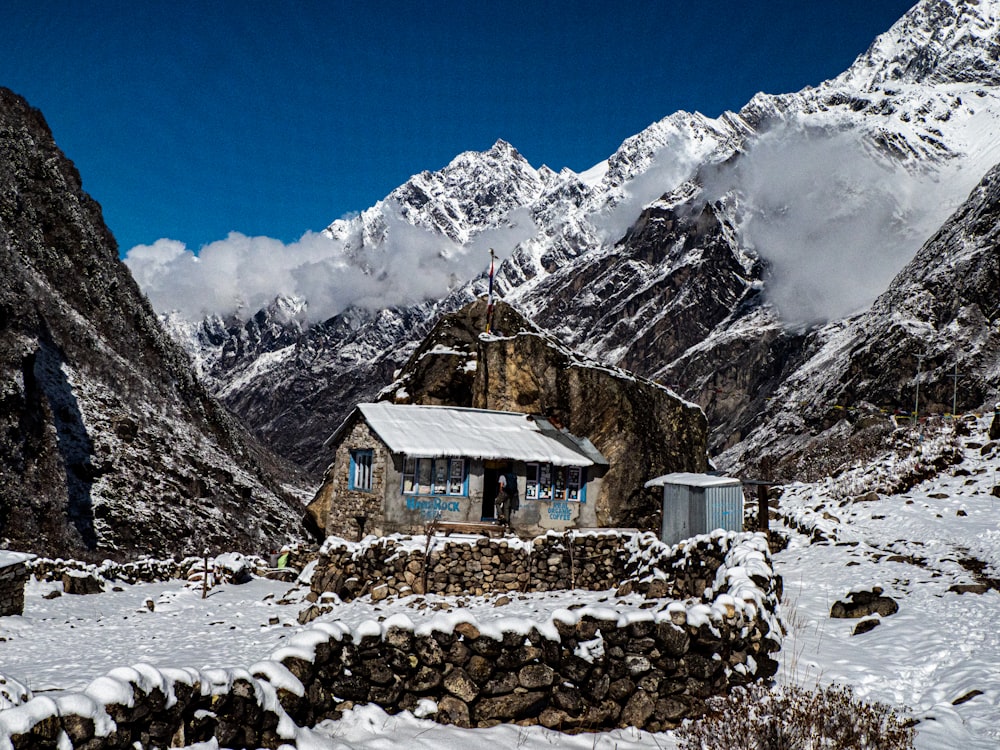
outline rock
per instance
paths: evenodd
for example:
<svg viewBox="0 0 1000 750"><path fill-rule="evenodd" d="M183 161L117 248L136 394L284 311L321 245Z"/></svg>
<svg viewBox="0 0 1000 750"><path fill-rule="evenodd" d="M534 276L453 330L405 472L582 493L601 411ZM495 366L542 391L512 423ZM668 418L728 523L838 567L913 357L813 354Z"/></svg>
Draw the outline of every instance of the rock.
<svg viewBox="0 0 1000 750"><path fill-rule="evenodd" d="M465 703L469 703L477 698L479 694L479 688L475 682L464 669L458 668L448 673L443 680L443 687L451 694Z"/></svg>
<svg viewBox="0 0 1000 750"><path fill-rule="evenodd" d="M493 662L485 657L478 655L473 655L470 658L466 667L468 675L478 684L482 685L489 679L493 672Z"/></svg>
<svg viewBox="0 0 1000 750"><path fill-rule="evenodd" d="M655 701L654 713L659 718L671 722L678 722L691 715L688 706L682 699L672 696Z"/></svg>
<svg viewBox="0 0 1000 750"><path fill-rule="evenodd" d="M555 671L549 666L542 664L530 664L521 668L518 674L518 682L521 687L531 690L552 685L555 677Z"/></svg>
<svg viewBox="0 0 1000 750"><path fill-rule="evenodd" d="M564 711L573 714L577 714L585 708L584 702L579 690L573 687L565 685L561 685L556 688L553 694L553 702L555 706Z"/></svg>
<svg viewBox="0 0 1000 750"><path fill-rule="evenodd" d="M531 716L537 716L546 706L548 699L545 692L531 692L511 693L494 697L481 698L474 707L475 721L479 723L496 719L505 722L509 722Z"/></svg>
<svg viewBox="0 0 1000 750"><path fill-rule="evenodd" d="M838 601L832 606L830 616L834 618L847 618L854 619L864 617L876 613L884 617L894 614L898 611L898 605L891 597L883 596L881 588L876 587L871 591L863 591L850 593L848 601Z"/></svg>
<svg viewBox="0 0 1000 750"><path fill-rule="evenodd" d="M869 632L877 627L881 624L881 620L877 618L873 618L859 621L853 631L852 635L858 635Z"/></svg>
<svg viewBox="0 0 1000 750"><path fill-rule="evenodd" d="M494 695L510 693L514 691L519 685L518 679L517 675L509 672L502 672L497 674L484 685L482 691L486 695Z"/></svg>
<svg viewBox="0 0 1000 750"><path fill-rule="evenodd" d="M476 639L480 637L480 630L474 625L467 622L460 622L455 626L454 631L455 633L460 635L467 639Z"/></svg>
<svg viewBox="0 0 1000 750"><path fill-rule="evenodd" d="M621 678L611 682L607 693L609 698L619 703L626 701L629 697L633 695L636 689L636 685L631 679L625 678Z"/></svg>
<svg viewBox="0 0 1000 750"><path fill-rule="evenodd" d="M432 636L417 636L415 639L415 648L416 654L422 663L428 666L437 666L443 663L444 655L443 651L439 643Z"/></svg>
<svg viewBox="0 0 1000 750"><path fill-rule="evenodd" d="M571 727L576 723L568 713L551 706L549 706L540 713L538 719L538 723L547 728L555 730L562 730Z"/></svg>
<svg viewBox="0 0 1000 750"><path fill-rule="evenodd" d="M332 607L328 606L323 606L314 604L303 610L299 614L297 620L300 625L305 625L322 615L332 611Z"/></svg>
<svg viewBox="0 0 1000 750"><path fill-rule="evenodd" d="M975 594L984 594L989 590L989 586L985 584L955 584L949 587L949 592L960 594L970 593Z"/></svg>
<svg viewBox="0 0 1000 750"><path fill-rule="evenodd" d="M983 692L977 689L974 689L953 700L951 705L960 705L965 703L969 701L978 696L983 695Z"/></svg>
<svg viewBox="0 0 1000 750"><path fill-rule="evenodd" d="M93 738L95 733L95 726L93 718L78 716L71 713L62 717L62 727L69 738L72 747L79 747Z"/></svg>
<svg viewBox="0 0 1000 750"><path fill-rule="evenodd" d="M660 599L670 597L670 583L664 579L657 578L650 582L646 595L646 599Z"/></svg>
<svg viewBox="0 0 1000 750"><path fill-rule="evenodd" d="M439 722L465 728L471 728L470 711L468 705L457 697L450 695L441 699L438 703L438 709L435 718Z"/></svg>
<svg viewBox="0 0 1000 750"><path fill-rule="evenodd" d="M415 674L406 679L404 687L409 691L416 693L424 693L439 687L442 683L442 677L440 673L429 667L423 666Z"/></svg>
<svg viewBox="0 0 1000 750"><path fill-rule="evenodd" d="M621 713L620 721L625 726L631 726L640 728L644 727L655 709L655 704L653 700L645 691L639 690L630 698Z"/></svg>
<svg viewBox="0 0 1000 750"><path fill-rule="evenodd" d="M78 595L86 595L102 593L104 589L103 584L96 576L86 573L75 571L68 571L62 575L62 582L64 593Z"/></svg>

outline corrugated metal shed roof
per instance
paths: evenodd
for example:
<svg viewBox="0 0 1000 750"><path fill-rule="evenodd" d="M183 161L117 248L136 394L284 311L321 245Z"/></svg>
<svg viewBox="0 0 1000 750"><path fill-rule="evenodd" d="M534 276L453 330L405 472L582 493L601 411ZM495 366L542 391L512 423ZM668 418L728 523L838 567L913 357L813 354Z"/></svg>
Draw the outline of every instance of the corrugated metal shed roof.
<svg viewBox="0 0 1000 750"><path fill-rule="evenodd" d="M741 485L741 481L735 478L704 474L684 472L678 472L660 476L646 482L645 487L661 487L668 484L701 487L713 487Z"/></svg>
<svg viewBox="0 0 1000 750"><path fill-rule="evenodd" d="M392 452L417 457L455 457L542 462L563 466L607 465L607 461L589 440L579 438L556 428L547 420L520 413L443 406L409 405L380 402L358 404L357 409L370 427Z"/></svg>

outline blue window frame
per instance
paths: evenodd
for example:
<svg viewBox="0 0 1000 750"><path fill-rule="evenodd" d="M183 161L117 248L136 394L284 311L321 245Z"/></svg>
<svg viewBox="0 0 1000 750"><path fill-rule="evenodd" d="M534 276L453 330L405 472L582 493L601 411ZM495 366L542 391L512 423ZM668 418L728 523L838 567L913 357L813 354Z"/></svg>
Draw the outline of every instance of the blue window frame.
<svg viewBox="0 0 1000 750"><path fill-rule="evenodd" d="M467 463L464 458L421 458L405 457L402 478L402 493L409 495L433 495L468 496L468 480Z"/></svg>
<svg viewBox="0 0 1000 750"><path fill-rule="evenodd" d="M350 450L349 490L370 491L372 490L372 474L373 452L371 449Z"/></svg>

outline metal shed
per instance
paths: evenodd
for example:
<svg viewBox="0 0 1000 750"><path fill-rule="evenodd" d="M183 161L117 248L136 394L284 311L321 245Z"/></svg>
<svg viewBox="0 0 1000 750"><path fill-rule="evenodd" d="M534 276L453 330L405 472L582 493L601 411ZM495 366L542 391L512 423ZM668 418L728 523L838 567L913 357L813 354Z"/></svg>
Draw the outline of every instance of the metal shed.
<svg viewBox="0 0 1000 750"><path fill-rule="evenodd" d="M729 531L743 531L744 498L741 481L735 478L693 473L674 473L661 476L647 482L645 487L663 487L663 512L661 530L661 541L673 545L682 540L720 528Z"/></svg>

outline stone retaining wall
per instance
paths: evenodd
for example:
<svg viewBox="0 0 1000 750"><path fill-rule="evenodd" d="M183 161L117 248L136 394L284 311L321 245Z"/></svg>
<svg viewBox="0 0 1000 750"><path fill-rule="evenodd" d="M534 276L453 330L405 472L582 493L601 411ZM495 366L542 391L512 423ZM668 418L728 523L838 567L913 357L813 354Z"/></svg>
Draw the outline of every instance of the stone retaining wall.
<svg viewBox="0 0 1000 750"><path fill-rule="evenodd" d="M22 615L24 607L24 586L29 577L27 560L8 560L0 569L0 616Z"/></svg>
<svg viewBox="0 0 1000 750"><path fill-rule="evenodd" d="M596 531L553 532L526 542L515 537L500 539L461 536L411 537L397 535L382 538L370 537L359 544L332 537L322 547L312 579L313 600L325 593L335 593L345 602L364 594L376 600L413 594L474 595L512 591L605 590L622 586L647 594L652 586L652 598L701 596L714 579L725 553L716 542L718 537L702 536L673 547L665 545L652 533Z"/></svg>
<svg viewBox="0 0 1000 750"><path fill-rule="evenodd" d="M55 558L36 558L28 564L29 573L41 581L59 581L68 572L85 573L108 582L116 581L128 584L149 583L188 579L192 569L200 570L204 568L204 557L191 556L177 559L168 558L164 559L146 558L130 562L105 561L99 564L93 564L71 559ZM257 556L230 553L222 555L213 555L209 557L210 566L216 565L220 571L220 579L224 577L225 566L231 566L233 561L244 561L252 572L262 576L269 568L270 561ZM316 558L316 550L314 546L296 544L291 546L288 567L301 571L308 563Z"/></svg>
<svg viewBox="0 0 1000 750"><path fill-rule="evenodd" d="M460 609L416 624L400 614L381 622L369 621L352 631L339 622L313 624L266 660L244 671L206 673L117 670L89 685L83 696L41 697L0 714L0 748L55 748L66 741L89 750L186 744L215 738L221 747L275 747L294 738L298 727L312 725L361 703L376 703L390 713L420 707L442 723L481 727L514 721L573 731L633 726L656 731L676 726L683 718L702 715L706 697L726 692L734 685L773 676L778 666L771 656L780 646L780 627L776 615L781 583L772 571L764 535L718 533L672 549L656 545L644 535L616 536L635 574L608 606L556 611L547 622L504 619L501 623L477 622ZM653 597L659 589L696 591L682 601ZM578 559L574 538L553 539L539 546L551 552L561 542ZM644 589L646 600L633 595Z"/></svg>

